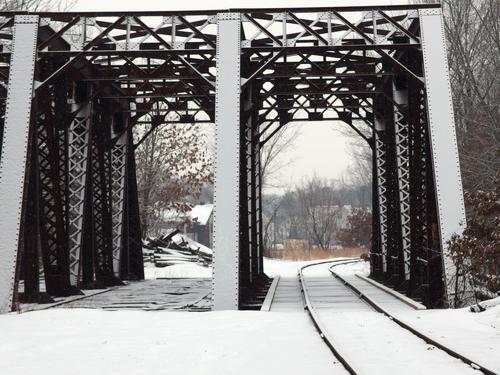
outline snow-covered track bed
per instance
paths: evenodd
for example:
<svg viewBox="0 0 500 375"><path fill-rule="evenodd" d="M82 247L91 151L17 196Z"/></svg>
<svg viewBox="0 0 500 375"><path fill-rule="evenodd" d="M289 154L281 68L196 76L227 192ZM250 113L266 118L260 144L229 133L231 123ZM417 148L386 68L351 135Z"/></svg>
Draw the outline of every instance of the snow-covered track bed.
<svg viewBox="0 0 500 375"><path fill-rule="evenodd" d="M355 375L357 373L343 354L338 351L336 343L328 334L327 328L323 323L317 311L310 298L311 291L304 276L304 270L310 267L314 267L326 264L334 263L335 264L348 264L360 261L360 260L340 260L338 261L333 261L321 262L304 266L299 271L299 278L301 289L305 304L305 308L311 318L314 325L320 336L333 354L349 373Z"/></svg>
<svg viewBox="0 0 500 375"><path fill-rule="evenodd" d="M130 284L114 288L104 293L80 299L76 301L71 301L57 307L72 308L88 308L108 310L144 310L148 311L171 310L188 310L203 311L209 309L209 304L211 288L211 279L206 279L192 278L182 279L163 279L132 282Z"/></svg>
<svg viewBox="0 0 500 375"><path fill-rule="evenodd" d="M381 312L360 296L361 292L348 287L340 277L334 277L329 268L355 262L355 260L345 260L334 262L320 262L303 267L298 271L306 309L322 339L334 355L350 374L363 375L396 374L414 375L421 374L493 374L487 370L480 371L472 362L454 355L397 324L390 315L391 311L407 311L415 308L392 296L385 292L377 296L378 306L383 305L387 313Z"/></svg>

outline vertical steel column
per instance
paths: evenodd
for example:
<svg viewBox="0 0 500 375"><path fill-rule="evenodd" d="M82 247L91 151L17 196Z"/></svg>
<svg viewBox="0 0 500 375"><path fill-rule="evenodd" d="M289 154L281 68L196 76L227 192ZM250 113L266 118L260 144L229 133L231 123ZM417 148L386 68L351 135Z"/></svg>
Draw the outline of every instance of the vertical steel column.
<svg viewBox="0 0 500 375"><path fill-rule="evenodd" d="M26 167L28 148L31 141L30 132L31 112L39 17L35 16L15 16L7 98L0 164L0 200L1 204L0 217L0 232L2 236L0 243L0 313L5 313L12 310L17 266L18 252L22 245L23 228L21 228L25 195Z"/></svg>
<svg viewBox="0 0 500 375"><path fill-rule="evenodd" d="M111 190L110 186L111 180L111 169L109 145L110 139L110 128L112 124L110 113L101 112L95 119L92 124L91 172L92 186L92 213L93 225L91 235L93 239L93 269L95 277L95 281L102 285L113 285L115 282L113 268L112 216L111 207ZM98 111L103 111L107 103L101 103L102 107Z"/></svg>
<svg viewBox="0 0 500 375"><path fill-rule="evenodd" d="M261 218L262 220L261 191L260 150L260 141L258 138L258 126L254 121L252 134L253 144L254 181L253 192L253 201L255 213L254 220L255 232L254 236L255 248L255 270L256 274L261 275L263 274L261 234L262 227Z"/></svg>
<svg viewBox="0 0 500 375"><path fill-rule="evenodd" d="M244 121L242 141L244 160L242 164L245 178L240 179L241 186L240 187L244 192L243 196L247 203L241 207L242 215L246 212L248 213L240 222L242 233L246 234L241 238L240 261L246 265L246 269L240 268L246 274L240 274L240 288L248 285L241 285L243 280L248 281L251 289L257 280L259 259L258 244L258 226L257 195L256 191L257 187L256 165L256 143L258 143L256 131L254 99L253 87L247 87L247 89L242 95L244 102L242 106L242 121ZM241 254L244 248L245 254ZM243 180L245 184L243 187Z"/></svg>
<svg viewBox="0 0 500 375"><path fill-rule="evenodd" d="M436 196L441 247L443 255L443 268L448 304L454 304L457 282L457 271L447 248L446 243L454 233L461 233L466 222L465 212L455 126L445 40L441 9L419 10L424 69L427 97L427 104Z"/></svg>
<svg viewBox="0 0 500 375"><path fill-rule="evenodd" d="M372 132L371 145L370 143L372 154L372 221L371 226L372 230L370 256L370 275L376 278L381 277L383 272L382 261L382 256L380 236L380 219L378 198L379 200L378 191L378 180L377 157L377 152L376 141L377 137L375 128L374 126ZM373 116L374 120L375 116Z"/></svg>
<svg viewBox="0 0 500 375"><path fill-rule="evenodd" d="M432 222L430 212L434 202L434 195L427 196L427 189L434 190L427 184L433 180L428 178L432 171L430 160L425 94L424 90L413 83L409 84L409 107L411 150L410 163L410 205L411 247L410 290L410 297L420 297L426 306L431 307L429 270L432 252L431 231ZM436 291L443 288L432 284L432 290Z"/></svg>
<svg viewBox="0 0 500 375"><path fill-rule="evenodd" d="M70 277L71 285L79 287L81 279L81 269L80 265L83 229L85 195L88 190L87 187L89 164L90 125L92 114L92 105L87 98L82 98L85 102L80 102L79 95L76 95L72 110L76 114L69 127L68 142L68 225L70 273Z"/></svg>
<svg viewBox="0 0 500 375"><path fill-rule="evenodd" d="M240 13L222 13L218 15L217 54L216 115L216 148L214 198L215 211L214 216L213 300L213 306L215 310L230 309L238 309L239 303L239 277L238 273L239 251L239 182L240 150L240 96L241 92L240 75Z"/></svg>
<svg viewBox="0 0 500 375"><path fill-rule="evenodd" d="M249 111L251 107L251 103L248 97L248 90L240 96L242 96L240 123L240 146L240 162L239 189L240 193L239 200L239 225L240 229L239 248L239 276L240 304L247 298L249 289L253 281L252 268L252 251L251 234L252 232L251 221L251 129L249 115Z"/></svg>
<svg viewBox="0 0 500 375"><path fill-rule="evenodd" d="M127 135L128 139L125 192L124 207L124 227L123 231L124 241L123 250L121 260L121 270L120 274L122 279L129 280L140 280L144 279L144 269L142 249L141 228L137 187L136 168L132 132L130 129Z"/></svg>
<svg viewBox="0 0 500 375"><path fill-rule="evenodd" d="M383 134L385 165L385 192L386 198L385 202L387 210L387 239L386 243L387 255L386 259L387 271L387 281L391 284L399 288L404 281L404 266L402 257L401 232L401 223L399 197L399 186L397 168L396 133L395 124L396 115L393 102L385 97L381 97L381 103L383 108L385 128ZM391 81L387 81L384 85L384 91L388 97L393 95L393 87Z"/></svg>
<svg viewBox="0 0 500 375"><path fill-rule="evenodd" d="M40 254L39 227L39 209L38 174L37 151L37 142L31 140L31 150L28 157L29 171L25 187L26 205L24 213L24 220L21 224L23 227L23 233L24 247L18 260L22 265L18 268L19 276L15 279L18 281L22 278L24 284L23 293L18 293L18 298L19 302L32 303L38 303L40 300L40 264L39 260ZM32 139L36 139L36 127L31 125L32 133Z"/></svg>
<svg viewBox="0 0 500 375"><path fill-rule="evenodd" d="M387 223L387 189L386 166L386 153L383 132L385 129L385 124L380 119L376 118L375 121L375 129L374 133L375 139L375 147L377 175L377 190L378 202L379 224L380 247L382 270L383 274L387 272Z"/></svg>
<svg viewBox="0 0 500 375"><path fill-rule="evenodd" d="M113 146L111 152L111 190L112 212L112 230L113 252L113 270L115 277L120 278L120 265L122 245L122 235L124 216L124 203L125 181L125 175L127 156L127 135L125 132Z"/></svg>
<svg viewBox="0 0 500 375"><path fill-rule="evenodd" d="M395 144L396 146L396 162L399 193L399 205L401 229L401 240L402 248L400 252L402 256L404 275L404 280L409 280L410 276L410 256L411 252L410 221L410 191L409 138L409 123L403 112L408 107L408 89L399 90L395 85L393 88L393 94L396 105L394 107Z"/></svg>
<svg viewBox="0 0 500 375"><path fill-rule="evenodd" d="M94 203L93 198L94 192L94 183L95 145L93 132L95 131L95 124L99 116L95 112L95 99L92 103L93 109L91 119L91 125L89 141L89 167L84 198L83 216L84 215L82 231L82 242L80 259L80 263L81 284L83 288L90 288L94 287L95 279L95 266L96 260L94 254L94 250L96 242L95 238L96 236L94 228Z"/></svg>
<svg viewBox="0 0 500 375"><path fill-rule="evenodd" d="M66 144L62 140L66 140L66 129L56 121L55 110L52 105L55 94L50 87L38 93L37 104L37 114L35 122L38 157L38 162L40 218L40 238L46 288L48 293L52 295L68 295L71 286L70 282L66 208L65 204L66 198L65 174L66 168L65 164L67 157Z"/></svg>
<svg viewBox="0 0 500 375"><path fill-rule="evenodd" d="M430 253L428 212L429 202L425 194L426 190L427 175L430 171L429 164L427 120L424 88L413 80L409 80L408 85L408 114L410 147L409 151L410 187L410 235L411 239L410 258L410 276L408 292L409 297L420 298L429 308L429 259ZM412 69L418 76L423 76L422 57L421 53L416 51L408 51L408 58Z"/></svg>
<svg viewBox="0 0 500 375"><path fill-rule="evenodd" d="M250 139L250 170L249 193L250 225L251 230L250 234L251 254L251 273L254 279L255 279L258 274L259 262L258 225L258 219L257 188L258 190L257 181L257 164L256 160L258 156L256 148L256 144L258 143L256 129L254 112L252 109L252 113L248 122L250 129L249 133Z"/></svg>

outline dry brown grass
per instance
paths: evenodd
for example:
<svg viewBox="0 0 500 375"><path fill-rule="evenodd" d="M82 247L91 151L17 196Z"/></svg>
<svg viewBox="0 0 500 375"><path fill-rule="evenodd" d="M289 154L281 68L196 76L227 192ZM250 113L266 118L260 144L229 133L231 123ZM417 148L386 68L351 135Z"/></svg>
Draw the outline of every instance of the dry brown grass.
<svg viewBox="0 0 500 375"><path fill-rule="evenodd" d="M332 258L343 257L358 257L369 252L366 248L347 248L339 250L308 249L306 250L286 249L281 250L270 250L270 257L276 259L281 259L285 260L294 261L315 260Z"/></svg>

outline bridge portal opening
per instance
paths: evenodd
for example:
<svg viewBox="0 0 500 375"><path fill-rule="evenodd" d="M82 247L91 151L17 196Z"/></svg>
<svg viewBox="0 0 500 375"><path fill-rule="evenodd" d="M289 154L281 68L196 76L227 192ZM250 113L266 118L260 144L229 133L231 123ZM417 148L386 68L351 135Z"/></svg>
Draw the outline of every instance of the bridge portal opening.
<svg viewBox="0 0 500 375"><path fill-rule="evenodd" d="M446 70L442 43L431 47L430 30L442 33L440 17L433 10L399 9L388 13L380 9L351 9L321 13L299 9L291 14L273 14L255 10L244 10L229 15L219 23L220 42L217 54L218 79L216 112L217 150L215 182L216 219L215 223L214 302L216 308L242 307L263 282L262 258L264 253L261 178L261 147L281 128L294 121L339 121L349 126L369 144L372 156L372 235L369 255L372 277L423 301L429 306L444 306L463 288L444 274L457 274L445 250L449 218L444 207L439 175L441 167L436 148L451 150L455 147L448 143L454 136L451 115L437 124L433 104L433 71L438 68ZM462 201L460 187L454 192L455 204ZM239 96L238 106L228 106L228 100ZM430 62L431 49L433 55L441 54L442 60ZM360 122L368 128L364 132L357 127ZM237 156L236 160L227 158L226 153ZM235 133L234 122L239 123L239 131ZM447 178L456 178L457 174L447 173ZM227 223L236 223L228 230ZM459 171L455 162L452 170Z"/></svg>
<svg viewBox="0 0 500 375"><path fill-rule="evenodd" d="M342 121L330 121L295 123L288 124L264 145L261 152L262 164L267 167L263 172L263 230L265 258L300 261L338 257L367 255L369 251L371 234L372 155L369 143L363 139L349 126ZM370 131L361 123L357 123L357 130Z"/></svg>

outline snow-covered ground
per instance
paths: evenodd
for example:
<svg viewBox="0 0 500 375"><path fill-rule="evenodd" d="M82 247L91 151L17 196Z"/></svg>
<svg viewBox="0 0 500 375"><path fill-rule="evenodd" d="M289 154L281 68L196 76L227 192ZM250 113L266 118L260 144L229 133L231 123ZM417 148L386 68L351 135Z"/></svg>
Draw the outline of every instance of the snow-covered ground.
<svg viewBox="0 0 500 375"><path fill-rule="evenodd" d="M465 353L479 364L495 372L500 374L500 304L480 313L473 313L468 308L452 310L422 310L414 312L402 312L397 314L400 319L450 348L460 353Z"/></svg>
<svg viewBox="0 0 500 375"><path fill-rule="evenodd" d="M195 263L183 263L170 266L166 267L156 267L150 263L145 267L145 279L148 280L162 278L212 278L212 268L199 265Z"/></svg>
<svg viewBox="0 0 500 375"><path fill-rule="evenodd" d="M276 259L264 258L264 271L268 276L272 277L277 275L284 276L297 276L298 272L300 268L306 265L316 263L322 260L306 261L287 261ZM346 258L334 258L331 260L341 260ZM364 266L356 268L358 270L364 267ZM325 261L329 261L326 258ZM312 272L316 272L313 269Z"/></svg>
<svg viewBox="0 0 500 375"><path fill-rule="evenodd" d="M182 263L165 267L156 267L151 263L147 263L145 266L145 279L149 280L161 278L208 278L212 277L212 268L199 265L195 263ZM264 268L267 275L271 277L276 275L285 276L296 276L299 269L301 267L308 264L316 263L318 261L302 261L294 262L279 260L264 258ZM369 268L367 268L367 264L363 263L356 267L357 272L361 272L365 273L369 272ZM337 260L344 259L342 258L334 258Z"/></svg>
<svg viewBox="0 0 500 375"><path fill-rule="evenodd" d="M156 267L151 263L147 263L145 267L145 279L149 280L161 278L208 278L212 277L212 268L201 266L195 263L183 263L165 267ZM287 276L296 276L299 268L305 265L317 262L318 261L308 261L292 262L279 260L269 259L266 258L264 264L266 274L271 277L276 275Z"/></svg>
<svg viewBox="0 0 500 375"><path fill-rule="evenodd" d="M0 316L0 374L75 375L99 374L116 375L160 373L191 375L248 374L344 374L345 372L334 359L315 331L306 314L302 312L184 312L108 311L84 309L51 309L49 310ZM500 305L481 313L472 313L467 310L441 310L408 312L401 317L454 346L500 374ZM210 277L210 269L192 264L146 270L149 277ZM308 262L290 262L266 260L266 272L270 275L296 275L298 268ZM356 264L348 266L352 272L366 272L366 264ZM357 352L354 357L362 361L364 354Z"/></svg>
<svg viewBox="0 0 500 375"><path fill-rule="evenodd" d="M194 313L182 312L108 311L80 309L56 309L31 313L0 316L0 373L8 375L87 375L91 374L122 375L152 374L201 375L309 374L313 375L344 374L344 370L332 372L333 365L332 356L314 330L306 315L301 313L224 312Z"/></svg>

